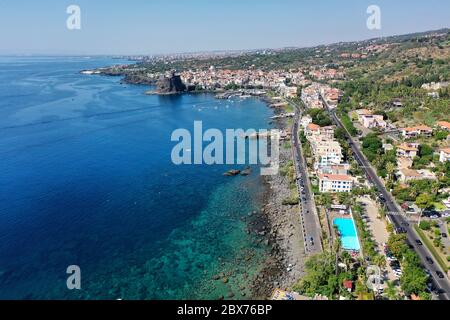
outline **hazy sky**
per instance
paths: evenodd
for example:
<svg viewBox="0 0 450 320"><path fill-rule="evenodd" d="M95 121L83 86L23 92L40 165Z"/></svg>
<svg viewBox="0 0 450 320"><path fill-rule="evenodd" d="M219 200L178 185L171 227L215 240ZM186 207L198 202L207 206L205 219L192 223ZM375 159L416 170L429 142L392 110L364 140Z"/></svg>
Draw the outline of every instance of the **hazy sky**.
<svg viewBox="0 0 450 320"><path fill-rule="evenodd" d="M307 46L342 41L359 40L386 35L401 34L450 27L450 0L316 0L311 1L299 0L132 0L125 1L87 0L0 0L0 54L142 54L218 50L268 48L276 48L290 46ZM381 7L382 29L375 31L366 28L367 8L371 3ZM68 30L66 26L67 15L66 8L73 3L81 8L81 30Z"/></svg>

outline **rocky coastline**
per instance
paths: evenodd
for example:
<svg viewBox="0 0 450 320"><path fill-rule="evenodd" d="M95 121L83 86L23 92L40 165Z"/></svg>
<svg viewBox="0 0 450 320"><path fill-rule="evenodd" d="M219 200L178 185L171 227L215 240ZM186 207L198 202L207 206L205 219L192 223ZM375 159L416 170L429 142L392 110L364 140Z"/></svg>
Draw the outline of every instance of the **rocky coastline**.
<svg viewBox="0 0 450 320"><path fill-rule="evenodd" d="M300 218L297 206L286 206L282 204L285 195L290 194L289 182L285 176L277 175L264 177L263 181L265 189L264 200L261 211L258 218L261 230L264 232L259 234L265 236L265 244L270 245L270 253L261 272L254 277L251 287L252 296L256 299L267 299L275 289L289 290L301 278L304 273L304 262L306 258L303 245L301 230ZM280 149L280 166L282 166L292 159L291 149L287 149L282 146ZM288 125L286 119L279 119L274 124L279 129L287 129Z"/></svg>

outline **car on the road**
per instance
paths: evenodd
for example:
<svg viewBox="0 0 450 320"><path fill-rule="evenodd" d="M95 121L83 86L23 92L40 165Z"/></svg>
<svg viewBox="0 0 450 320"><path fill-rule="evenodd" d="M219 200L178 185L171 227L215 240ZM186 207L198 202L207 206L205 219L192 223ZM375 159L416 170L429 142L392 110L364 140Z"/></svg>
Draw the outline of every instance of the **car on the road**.
<svg viewBox="0 0 450 320"><path fill-rule="evenodd" d="M387 258L388 263L389 262L393 262L398 261L395 257L391 256L388 255Z"/></svg>
<svg viewBox="0 0 450 320"><path fill-rule="evenodd" d="M401 227L397 227L399 228L395 228L395 232L398 233L406 233L406 229Z"/></svg>
<svg viewBox="0 0 450 320"><path fill-rule="evenodd" d="M437 288L434 290L433 291L434 294L438 295L446 293L445 290L444 290L440 288Z"/></svg>
<svg viewBox="0 0 450 320"><path fill-rule="evenodd" d="M407 222L404 222L401 224L403 227L407 227L406 228L410 226L411 225Z"/></svg>
<svg viewBox="0 0 450 320"><path fill-rule="evenodd" d="M430 264L433 265L434 263L434 262L430 257L426 257L426 261Z"/></svg>
<svg viewBox="0 0 450 320"><path fill-rule="evenodd" d="M423 244L421 240L417 239L415 241L417 245L418 245L422 246Z"/></svg>
<svg viewBox="0 0 450 320"><path fill-rule="evenodd" d="M436 271L436 275L441 279L444 279L444 274L440 271Z"/></svg>
<svg viewBox="0 0 450 320"><path fill-rule="evenodd" d="M447 234L445 233L443 233L441 234L442 238L447 238Z"/></svg>

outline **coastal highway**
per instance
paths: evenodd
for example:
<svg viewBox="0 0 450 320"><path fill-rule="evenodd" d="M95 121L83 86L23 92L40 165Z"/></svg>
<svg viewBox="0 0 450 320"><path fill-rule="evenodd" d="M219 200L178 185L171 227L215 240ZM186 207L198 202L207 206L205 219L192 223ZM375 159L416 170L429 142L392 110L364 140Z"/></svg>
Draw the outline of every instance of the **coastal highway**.
<svg viewBox="0 0 450 320"><path fill-rule="evenodd" d="M300 212L303 228L305 250L308 255L313 255L322 252L322 248L321 229L316 207L307 170L307 165L302 150L301 142L298 136L299 128L299 120L301 117L301 109L294 103L290 102L296 108L294 119L292 134L292 143L294 164L297 175L297 186L300 199Z"/></svg>
<svg viewBox="0 0 450 320"><path fill-rule="evenodd" d="M337 116L334 110L331 109L324 99L322 99L327 107L329 113L334 123L339 127L345 130L348 142L358 163L364 170L368 179L378 190L382 202L384 202L387 209L389 218L394 225L396 229L403 228L406 232L408 242L412 248L416 251L422 262L423 267L427 269L432 276L435 286L442 292L438 294L438 298L442 300L449 300L450 286L449 280L445 275L443 280L437 276L436 271L441 271L444 275L446 274L441 268L425 244L421 245L417 244L416 240L420 239L412 224L408 222L401 209L390 192L388 192L383 183L376 173L369 162L363 154L358 145ZM433 260L433 264L428 263L426 259L428 257Z"/></svg>

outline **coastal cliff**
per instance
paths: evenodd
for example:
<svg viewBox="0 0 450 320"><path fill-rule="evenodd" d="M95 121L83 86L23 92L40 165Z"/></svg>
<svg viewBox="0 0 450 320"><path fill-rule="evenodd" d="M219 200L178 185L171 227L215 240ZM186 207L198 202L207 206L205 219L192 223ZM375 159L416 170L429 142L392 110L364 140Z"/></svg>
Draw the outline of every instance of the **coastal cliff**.
<svg viewBox="0 0 450 320"><path fill-rule="evenodd" d="M172 94L177 94L186 91L186 86L182 81L180 75L176 75L173 71L169 77L165 76L163 76L156 82L157 88L156 93L159 94L167 94L165 95Z"/></svg>

